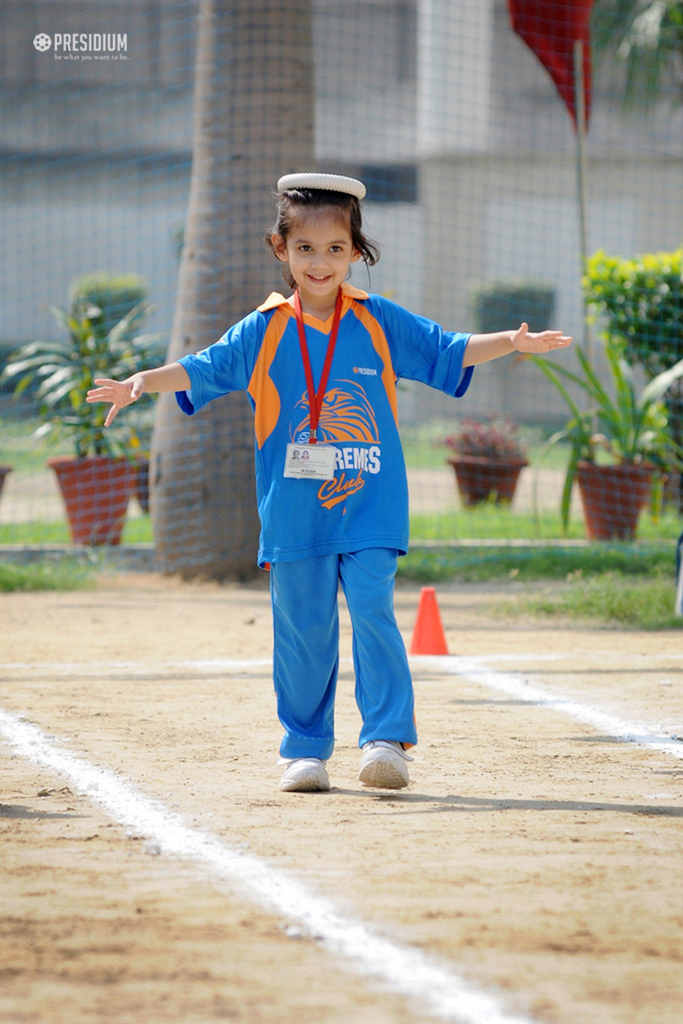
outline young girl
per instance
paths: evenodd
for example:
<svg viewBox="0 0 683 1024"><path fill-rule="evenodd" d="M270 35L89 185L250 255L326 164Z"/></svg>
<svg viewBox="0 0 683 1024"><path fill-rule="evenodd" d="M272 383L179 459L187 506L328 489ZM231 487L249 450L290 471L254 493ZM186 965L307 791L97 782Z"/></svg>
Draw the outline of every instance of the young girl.
<svg viewBox="0 0 683 1024"><path fill-rule="evenodd" d="M98 380L87 401L112 403L106 422L145 392L174 392L181 409L191 416L212 399L238 389L246 389L255 413L256 480L261 531L258 565L270 568L274 632L274 677L278 714L285 731L281 749L282 791L327 791L330 785L325 765L334 746L333 710L338 669L338 588L341 581L351 615L357 703L362 717L360 782L369 787L402 788L408 784L407 750L416 743L412 683L405 648L393 614L393 591L397 560L408 549L408 489L397 424L396 381L402 377L421 381L457 398L466 393L475 365L515 351L540 353L567 346L572 339L555 330L532 334L524 322L519 329L490 335L453 334L377 295L370 295L346 283L351 263L362 259L370 266L379 258L377 247L363 234L360 204L366 189L360 181L335 174L289 174L278 181L278 215L267 242L294 293L289 299L275 293L206 350L122 381Z"/></svg>

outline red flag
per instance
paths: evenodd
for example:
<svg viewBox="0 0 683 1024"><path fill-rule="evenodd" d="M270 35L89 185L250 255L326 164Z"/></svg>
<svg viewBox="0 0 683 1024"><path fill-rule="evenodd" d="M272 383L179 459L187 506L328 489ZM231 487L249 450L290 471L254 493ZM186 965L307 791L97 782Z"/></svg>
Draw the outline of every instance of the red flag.
<svg viewBox="0 0 683 1024"><path fill-rule="evenodd" d="M591 80L590 69L589 28L590 15L593 0L507 0L513 28L537 56L551 76L575 123L576 117L574 82L573 45L576 40L582 40L584 44L584 55L583 59L586 114L586 123L589 117Z"/></svg>

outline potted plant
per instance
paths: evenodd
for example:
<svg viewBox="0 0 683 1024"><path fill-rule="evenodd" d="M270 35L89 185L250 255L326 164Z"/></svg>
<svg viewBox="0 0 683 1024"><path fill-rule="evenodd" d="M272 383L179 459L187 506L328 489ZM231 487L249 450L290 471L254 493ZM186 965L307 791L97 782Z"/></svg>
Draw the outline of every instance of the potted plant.
<svg viewBox="0 0 683 1024"><path fill-rule="evenodd" d="M148 287L144 278L133 273L117 274L100 271L86 274L74 280L70 286L68 296L70 307L74 313L81 307L97 307L101 312L92 319L93 330L103 336L137 306L148 298ZM149 456L153 424L153 402L145 401L129 414L130 438L138 467L138 476L135 493L143 513L149 513ZM159 350L158 357L163 358L164 353Z"/></svg>
<svg viewBox="0 0 683 1024"><path fill-rule="evenodd" d="M453 454L447 460L455 472L459 492L464 506L471 506L494 498L496 504L511 504L521 469L527 465L524 448L517 435L517 426L508 420L499 419L486 422L466 419L461 422L456 433L445 438L443 443Z"/></svg>
<svg viewBox="0 0 683 1024"><path fill-rule="evenodd" d="M662 400L669 388L683 376L683 359L650 381L640 394L636 395L632 368L624 357L624 346L608 335L605 345L605 353L612 380L613 397L608 393L580 345L575 347L581 368L580 374L534 356L530 357L564 398L572 414L565 428L554 434L546 444L541 461L553 445L561 441L570 441L571 452L562 494L561 513L564 530L568 526L572 485L578 479L585 515L588 538L593 539L634 539L639 514L649 496L654 472L665 472L671 465L682 466L683 449L673 440L668 430L666 407ZM588 396L591 408L581 411L562 381L571 381ZM600 448L606 452L610 461L606 464L599 464L595 456Z"/></svg>
<svg viewBox="0 0 683 1024"><path fill-rule="evenodd" d="M106 312L79 295L74 301L70 312L58 307L50 307L65 336L61 341L35 341L22 346L11 356L3 375L5 379L16 381L14 392L17 396L33 382L39 382L37 396L41 402L41 415L44 421L35 436L57 433L65 434L73 440L74 455L49 459L48 463L56 474L65 503L73 541L91 545L119 543L129 498L137 486L140 439L133 423L104 430L106 410L86 404L85 395L96 377L122 378L158 364L160 335L139 333L151 311L146 301L140 302L115 323L108 322Z"/></svg>
<svg viewBox="0 0 683 1024"><path fill-rule="evenodd" d="M588 301L599 316L608 335L623 343L625 356L629 363L641 366L649 379L674 366L683 356L683 248L673 252L650 253L627 259L607 254L599 249L587 262L584 284ZM679 379L669 389L663 399L667 408L670 434L678 445L683 445L683 380ZM683 513L683 479L676 471L672 475L677 485L676 504Z"/></svg>

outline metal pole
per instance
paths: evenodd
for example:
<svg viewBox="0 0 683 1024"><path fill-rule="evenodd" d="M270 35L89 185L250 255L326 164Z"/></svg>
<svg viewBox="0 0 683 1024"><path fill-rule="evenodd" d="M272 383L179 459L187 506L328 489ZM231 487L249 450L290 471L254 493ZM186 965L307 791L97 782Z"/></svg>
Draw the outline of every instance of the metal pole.
<svg viewBox="0 0 683 1024"><path fill-rule="evenodd" d="M587 223L587 181L585 143L586 133L586 115L584 81L584 56L582 40L575 40L573 47L574 84L576 116L577 148L577 174L579 213L581 270L582 277L586 271L588 254ZM594 365L594 354L592 333L587 322L587 301L582 287L584 314L584 348L590 364Z"/></svg>

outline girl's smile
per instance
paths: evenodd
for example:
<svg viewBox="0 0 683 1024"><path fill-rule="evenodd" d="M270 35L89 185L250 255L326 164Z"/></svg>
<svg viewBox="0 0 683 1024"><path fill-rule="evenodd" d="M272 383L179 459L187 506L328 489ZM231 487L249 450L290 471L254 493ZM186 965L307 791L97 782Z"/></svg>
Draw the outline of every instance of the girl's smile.
<svg viewBox="0 0 683 1024"><path fill-rule="evenodd" d="M298 220L285 241L281 236L273 235L272 240L276 255L280 260L289 264L289 269L299 289L303 311L325 321L333 312L339 288L347 276L350 264L361 258L360 253L354 250L349 228L335 211L318 213Z"/></svg>

